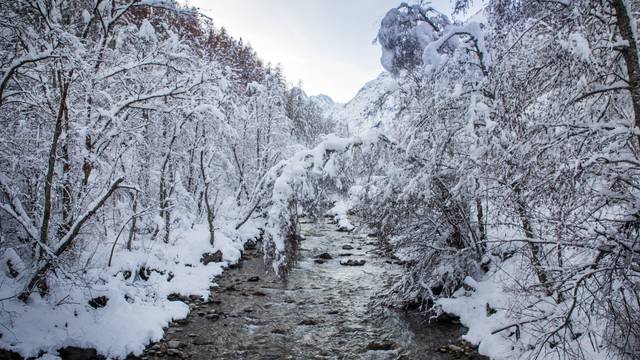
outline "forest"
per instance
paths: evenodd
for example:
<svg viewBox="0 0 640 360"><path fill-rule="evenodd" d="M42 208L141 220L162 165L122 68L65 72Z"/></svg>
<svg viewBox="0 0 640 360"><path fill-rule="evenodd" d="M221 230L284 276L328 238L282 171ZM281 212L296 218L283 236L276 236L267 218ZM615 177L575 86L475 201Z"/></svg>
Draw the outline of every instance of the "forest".
<svg viewBox="0 0 640 360"><path fill-rule="evenodd" d="M66 346L92 348L109 359L141 355L150 344L160 341L170 323L188 316L192 307L174 297L209 297L212 282L244 258L248 244L257 245L268 270L283 281L295 270L307 235L301 233L301 218L319 221L329 214L342 232L365 231L385 253L402 263L401 271L381 293L378 306L417 309L426 320L455 315L467 330L463 338L490 359L637 359L640 355L640 56L638 34L640 3L633 0L486 0L478 13L470 13L471 0L452 0L455 14L464 14L466 20L452 20L425 2L399 4L382 15L376 39L385 71L344 105L322 96L310 96L286 80L280 66L264 63L247 42L233 37L197 9L172 0L14 0L0 3L0 316L0 358L58 359L57 350Z"/></svg>

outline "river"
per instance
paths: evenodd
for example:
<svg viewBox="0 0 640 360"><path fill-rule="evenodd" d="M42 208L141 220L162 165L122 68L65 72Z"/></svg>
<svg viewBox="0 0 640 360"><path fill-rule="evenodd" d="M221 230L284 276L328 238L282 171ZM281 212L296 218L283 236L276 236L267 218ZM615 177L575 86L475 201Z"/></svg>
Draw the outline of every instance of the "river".
<svg viewBox="0 0 640 360"><path fill-rule="evenodd" d="M382 255L373 239L364 234L354 234L336 231L336 226L323 219L315 223L301 223L304 239L301 244L299 260L285 281L276 278L267 268L258 250L247 250L238 268L227 270L216 282L218 286L212 289L212 298L209 302L192 301L192 312L186 320L172 326L163 341L150 347L145 354L148 358L161 358L167 356L195 359L466 359L482 359L478 354L458 341L465 328L451 322L429 322L417 311L393 309L378 304L379 294L387 285L390 278L401 271L401 265ZM349 260L366 262L361 266L347 266L340 264Z"/></svg>

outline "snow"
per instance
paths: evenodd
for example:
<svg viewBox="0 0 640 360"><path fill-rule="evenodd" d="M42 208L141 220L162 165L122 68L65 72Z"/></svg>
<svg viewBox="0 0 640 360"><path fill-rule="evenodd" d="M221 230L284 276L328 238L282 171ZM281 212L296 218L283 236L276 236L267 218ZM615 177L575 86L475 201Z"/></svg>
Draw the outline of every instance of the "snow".
<svg viewBox="0 0 640 360"><path fill-rule="evenodd" d="M449 19L444 15L431 7L420 4L409 5L402 2L397 8L390 9L383 17L376 40L380 45L382 50L381 63L384 69L392 73L397 74L408 67L414 67L420 61L413 54L417 54L429 44L436 40L443 26L449 23Z"/></svg>
<svg viewBox="0 0 640 360"><path fill-rule="evenodd" d="M104 309L95 310L86 305L66 304L53 307L50 303L38 299L28 306L11 306L9 310L13 312L13 325L11 333L3 337L1 345L25 356L36 356L40 350L55 354L58 347L75 346L85 348L96 348L98 352L112 356L124 357L130 352L140 354L147 342L160 340L163 335L163 329L172 320L186 317L188 313L188 306L180 302L170 302L166 300L147 301L139 300L133 304L127 303L117 287L95 293L107 296L111 299ZM72 300L86 294L73 291L68 294Z"/></svg>
<svg viewBox="0 0 640 360"><path fill-rule="evenodd" d="M335 102L330 96L323 94L318 95L310 96L309 99L314 103L319 106L322 112L327 118L331 118L331 113L337 108L345 104Z"/></svg>
<svg viewBox="0 0 640 360"><path fill-rule="evenodd" d="M301 149L288 159L282 161L271 169L271 174L266 175L273 181L273 185L266 222L265 231L270 241L265 242L265 247L273 246L274 250L272 254L274 260L272 265L274 270L279 273L279 269L288 262L286 251L287 232L290 225L290 219L298 216L296 209L291 206L299 200L318 196L309 187L308 183L311 179L318 178L333 179L337 174L332 157L336 154L341 154L353 147L377 141L379 133L374 129L362 134L364 136L340 137L334 134L327 134L320 143L312 149ZM342 207L337 210L344 211L344 226L352 228L346 221L346 208ZM265 248L266 252L270 253L269 249Z"/></svg>
<svg viewBox="0 0 640 360"><path fill-rule="evenodd" d="M138 36L142 39L143 39L147 41L157 41L157 36L154 28L152 24L146 19L144 19L141 24L139 28Z"/></svg>
<svg viewBox="0 0 640 360"><path fill-rule="evenodd" d="M82 17L84 24L88 24L90 22L91 18L91 15L86 9L82 11Z"/></svg>
<svg viewBox="0 0 640 360"><path fill-rule="evenodd" d="M335 202L333 207L327 211L327 214L333 216L337 224L339 229L346 231L351 231L355 229L355 226L350 222L348 218L347 213L351 206L348 201L344 200L339 200Z"/></svg>
<svg viewBox="0 0 640 360"><path fill-rule="evenodd" d="M194 108L193 112L196 113L209 113L213 115L216 119L223 119L225 118L224 114L220 111L218 107L210 104L200 104Z"/></svg>
<svg viewBox="0 0 640 360"><path fill-rule="evenodd" d="M343 129L342 135L348 136L355 135L361 135L373 127L378 126L381 130L390 131L394 114L400 106L399 102L401 86L395 78L389 73L383 71L377 78L366 83L358 92L355 97L346 104L340 106L334 109L330 115L337 123L338 129Z"/></svg>
<svg viewBox="0 0 640 360"><path fill-rule="evenodd" d="M17 272L21 273L25 270L25 266L22 260L13 248L6 248L0 257L0 262L3 264L11 264L11 268ZM9 265L4 269L6 270L5 277L13 277L9 272Z"/></svg>
<svg viewBox="0 0 640 360"><path fill-rule="evenodd" d="M180 301L168 301L167 296L173 293L201 296L208 299L215 278L221 274L226 266L239 260L244 242L258 235L257 227L251 221L239 231L234 230L234 221L223 221L216 233L215 246L210 245L207 225L201 223L181 232L168 245L159 240L135 242L136 246L131 252L118 247L111 267L96 265L88 268L80 286L59 281L52 282L51 294L44 299L32 294L28 305L15 298L2 302L3 310L0 314L0 323L9 325L10 331L3 331L0 347L15 351L26 357L35 356L41 351L47 352L46 358L53 359L59 348L67 346L94 348L104 356L125 358L130 352L139 356L148 343L158 341L163 337L165 328L174 320L185 318L189 312L188 305ZM0 298L12 297L19 282L1 273ZM223 262L204 265L199 261L204 252L214 253L219 250L223 253ZM108 300L106 307L95 309L88 305L88 300L100 296L106 296ZM111 243L99 245L94 259L102 258L107 259ZM143 266L151 271L146 282L138 276L137 271ZM13 249L8 249L1 255L2 259L15 259ZM129 279L124 278L124 271L131 271ZM169 273L173 276L169 282Z"/></svg>
<svg viewBox="0 0 640 360"><path fill-rule="evenodd" d="M530 319L516 315L514 311L522 305L522 291L517 290L521 286L517 280L522 273L522 263L529 261L519 256L515 256L493 268L485 275L476 280L470 277L464 279L468 290L461 288L450 298L438 299L437 304L443 311L460 317L460 321L469 330L462 338L477 346L479 353L495 360L515 360L534 356L536 342L540 339L527 327L537 322L534 317ZM605 323L591 324L590 336L583 335L572 345L581 351L584 360L599 360L607 358L607 353L593 348L592 340L596 345L601 341L596 334L603 334ZM527 310L533 314L535 310L551 319L557 306L555 300L550 298L536 298L535 307ZM577 333L583 321L590 323L589 319L578 319L574 324ZM546 331L553 330L551 320ZM519 323L517 335L515 325ZM487 308L495 311L492 315ZM556 358L554 354L548 358Z"/></svg>
<svg viewBox="0 0 640 360"><path fill-rule="evenodd" d="M442 35L436 40L429 42L424 48L422 56L423 64L427 67L432 69L438 67L446 62L448 58L447 54L441 52L441 48L446 44L452 45L457 48L461 44L456 37L460 36L473 38L477 47L479 52L484 56L483 61L485 65L489 65L490 61L489 53L486 48L484 38L484 34L482 30L483 24L479 22L472 21L459 25L454 24L446 26Z"/></svg>
<svg viewBox="0 0 640 360"><path fill-rule="evenodd" d="M394 65L394 60L395 54L393 50L385 48L382 48L381 56L380 61L384 69L393 69Z"/></svg>
<svg viewBox="0 0 640 360"><path fill-rule="evenodd" d="M495 273L479 282L469 278L465 279L465 283L474 289L470 297L462 288L453 297L438 300L438 305L446 312L460 316L461 323L470 330L462 337L474 345L479 345L479 352L494 359L509 359L512 345L509 340L504 338L502 333L491 335L492 331L506 325L508 321L505 314L507 306L504 302L508 298L502 290L504 277L499 273ZM487 304L493 308L500 310L491 316L487 316Z"/></svg>
<svg viewBox="0 0 640 360"><path fill-rule="evenodd" d="M586 62L590 62L592 52L588 40L580 33L574 32L569 35L567 40L560 40L561 46L567 50L573 55L582 61Z"/></svg>
<svg viewBox="0 0 640 360"><path fill-rule="evenodd" d="M546 335L570 322L569 332L559 337L587 360L613 356L605 344L615 342L614 301L626 301L625 291L638 277L618 276L601 288L599 278L582 287L579 282L599 270L593 253L611 245L634 262L635 258L627 233L635 231L611 223L634 225L640 202L637 196L637 157L627 148L640 131L633 127L630 100L621 59L611 48L631 45L607 26L600 35L587 20L595 14L614 24L614 17L595 8L558 17L543 4L521 19L507 11L481 11L463 23L453 23L432 9L404 3L385 14L377 39L382 48L381 63L387 71L365 85L349 103L340 105L324 94L308 98L336 126L335 133L306 140L311 148L295 144L283 80L236 83L234 77L246 78L243 67L202 58L197 47L168 23L142 20L138 26L115 20L125 9L104 1L71 17L88 26L94 15L105 14L102 25L113 26L114 46L99 47L94 27L81 39L63 30L61 8L53 5L41 13L52 35L42 42L42 27L26 18L18 45L9 47L0 82L17 101L4 102L8 114L27 114L8 127L4 161L11 169L0 175L1 208L12 233L0 238L11 246L0 249L0 346L27 355L56 360L56 350L65 346L91 347L112 358L141 353L147 343L161 339L168 324L189 314L186 303L166 299L173 293L210 297L210 289L228 265L240 260L244 242L265 232L264 248L273 247L275 271L288 261L291 226L300 212L299 205L325 193L318 187L328 183L350 194L332 197L331 215L343 231L355 228L346 215L352 207L381 214L399 258L408 260L407 275L423 275L410 296L424 300L422 289L432 294L440 310L458 315L468 330L464 337L493 359L518 359L538 356L546 358ZM73 198L74 229L82 231L78 242L69 234L52 235L61 218L57 213L44 243L39 243L40 195L31 193L43 180L32 183L13 174L41 174L44 167L12 154L13 148L33 150L17 139L32 139L34 158L46 148L45 114L33 109L50 108L46 101L57 98L58 81L38 79L38 74L63 74L73 66L75 75L68 108L70 118L86 118L85 126L70 122L61 140L71 140L71 158L96 161L87 185ZM139 203L124 192L115 194L86 227L82 225L109 197L101 188L122 175L132 182L139 176L144 186L131 185L151 210L130 251L117 231ZM445 222L430 232L434 199L445 207L456 203L470 235L477 231L489 241L471 257L471 245L448 244L452 231ZM57 264L47 277L51 292L44 298L32 293L27 305L16 298L27 282L43 265L31 248L42 248ZM215 243L211 244L198 197L203 186L230 192L217 208ZM156 211L158 172L153 156L166 152L169 168L171 222ZM522 245L533 237L539 237L545 271L565 289L552 289L540 275L535 253ZM495 235L497 224L518 224L528 219L536 236L508 233ZM347 178L349 164L361 154L371 159L368 176ZM434 179L445 179L446 203L433 195ZM243 215L235 206L257 210L240 230L234 229ZM181 10L174 0L149 0L138 2ZM433 285L454 277L448 291L433 295ZM203 265L202 254L222 252L222 261ZM56 172L55 211L59 211L62 177ZM95 310L88 302L103 295L108 302ZM165 143L170 133L185 136L167 149ZM417 205L416 220L403 210L403 204ZM192 174L199 150L204 174ZM86 138L95 140L95 150L78 147ZM147 169L128 170L148 155ZM165 244L157 235L170 226L171 235ZM485 204L486 229L480 229L480 210ZM419 266L426 254L441 261ZM490 26L496 19L509 25L499 30ZM69 176L75 179L83 166L75 166ZM632 42L638 38L635 17ZM623 0L633 18L631 1ZM34 82L46 93L33 92ZM160 37L152 23L163 26ZM579 252L571 243L580 240ZM584 1L573 8L586 9Z"/></svg>

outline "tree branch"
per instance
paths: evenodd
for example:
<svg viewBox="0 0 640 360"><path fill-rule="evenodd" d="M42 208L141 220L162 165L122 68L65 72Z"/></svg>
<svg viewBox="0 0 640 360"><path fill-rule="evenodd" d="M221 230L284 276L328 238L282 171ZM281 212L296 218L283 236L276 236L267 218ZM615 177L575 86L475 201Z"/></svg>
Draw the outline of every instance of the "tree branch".
<svg viewBox="0 0 640 360"><path fill-rule="evenodd" d="M88 206L88 210L83 213L70 228L66 235L59 241L53 249L54 258L46 261L40 265L35 273L19 296L22 301L27 301L34 288L43 284L47 275L48 271L52 269L54 265L54 260L64 253L71 246L78 235L83 225L95 215L96 213L120 186L125 179L122 177L114 181L109 188L92 203Z"/></svg>

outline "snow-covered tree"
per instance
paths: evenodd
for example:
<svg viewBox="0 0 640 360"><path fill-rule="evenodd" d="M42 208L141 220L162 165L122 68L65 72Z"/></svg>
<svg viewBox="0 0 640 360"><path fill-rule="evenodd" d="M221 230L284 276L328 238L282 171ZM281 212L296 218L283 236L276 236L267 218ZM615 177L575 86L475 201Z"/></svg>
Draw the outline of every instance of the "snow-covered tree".
<svg viewBox="0 0 640 360"><path fill-rule="evenodd" d="M288 89L279 69L264 66L250 46L232 38L193 9L171 1L20 1L0 3L0 117L5 125L0 132L0 219L2 252L12 250L24 265L13 281L16 295L28 302L34 291L46 296L53 288L92 280L81 275L83 268L109 266L120 251L134 251L142 242L157 241L173 247L182 232L202 222L208 225L211 245L216 247L215 234L219 222L218 209L222 203L244 207L259 179L286 154L290 153L292 125L285 108ZM111 248L109 260L93 258L89 249ZM127 241L117 241L125 231ZM59 274L78 274L69 279Z"/></svg>

